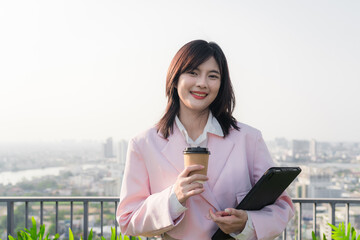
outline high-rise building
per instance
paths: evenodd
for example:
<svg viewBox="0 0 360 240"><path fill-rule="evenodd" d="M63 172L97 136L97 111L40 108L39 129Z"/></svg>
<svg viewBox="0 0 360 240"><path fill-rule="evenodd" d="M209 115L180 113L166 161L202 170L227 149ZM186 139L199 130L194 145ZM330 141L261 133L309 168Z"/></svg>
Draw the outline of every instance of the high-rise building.
<svg viewBox="0 0 360 240"><path fill-rule="evenodd" d="M103 144L104 156L106 158L114 158L113 147L113 141L111 137L106 140L107 141Z"/></svg>
<svg viewBox="0 0 360 240"><path fill-rule="evenodd" d="M275 138L275 142L278 147L284 148L288 148L289 143L287 139L285 138Z"/></svg>
<svg viewBox="0 0 360 240"><path fill-rule="evenodd" d="M335 171L328 169L322 169L314 168L303 166L301 166L302 170L302 174L297 178L298 182L295 183L296 189L296 197L307 198L338 198L342 197L342 191L341 187L334 184L335 181L333 177Z"/></svg>
<svg viewBox="0 0 360 240"><path fill-rule="evenodd" d="M293 140L292 143L292 155L294 160L305 159L309 157L309 141L303 140Z"/></svg>

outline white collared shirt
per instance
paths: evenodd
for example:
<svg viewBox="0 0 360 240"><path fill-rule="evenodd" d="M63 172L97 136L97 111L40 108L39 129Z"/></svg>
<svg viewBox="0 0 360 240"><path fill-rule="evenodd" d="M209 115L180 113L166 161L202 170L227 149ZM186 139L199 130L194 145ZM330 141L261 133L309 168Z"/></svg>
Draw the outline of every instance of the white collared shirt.
<svg viewBox="0 0 360 240"><path fill-rule="evenodd" d="M202 134L194 141L194 140L190 138L185 128L178 117L177 115L175 119L176 124L180 131L184 136L187 143L191 147L196 147L198 146L203 147L207 147L208 133L211 133L223 137L224 135L221 126L217 120L210 111L209 114L208 119ZM170 211L170 215L174 221L175 220L188 209L182 205L178 200L174 192L173 188L169 200ZM241 240L253 239L255 236L255 231L249 213L248 215L248 220L244 229L241 233L232 233L230 234L233 238Z"/></svg>
<svg viewBox="0 0 360 240"><path fill-rule="evenodd" d="M195 141L189 137L187 131L183 125L178 117L179 116L176 116L175 121L180 131L183 135L184 136L186 141L190 146L191 147L199 147L197 146L203 147L207 147L207 133L211 133L219 136L222 137L224 136L221 126L215 117L214 118L211 112L209 112L208 120L202 133Z"/></svg>

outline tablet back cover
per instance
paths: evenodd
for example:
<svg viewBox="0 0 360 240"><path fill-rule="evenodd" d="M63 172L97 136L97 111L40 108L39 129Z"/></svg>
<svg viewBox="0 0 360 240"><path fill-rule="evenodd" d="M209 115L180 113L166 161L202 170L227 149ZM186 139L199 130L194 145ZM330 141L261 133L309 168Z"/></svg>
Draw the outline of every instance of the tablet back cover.
<svg viewBox="0 0 360 240"><path fill-rule="evenodd" d="M259 210L268 205L273 204L276 200L286 189L298 175L301 171L301 169L297 167L272 167L266 171L262 177L254 186L236 208L244 210Z"/></svg>
<svg viewBox="0 0 360 240"><path fill-rule="evenodd" d="M235 209L250 210L259 210L268 205L273 204L276 200L285 190L299 174L302 170L298 167L272 167L267 170L264 174L249 192L245 197L238 205ZM219 229L218 229L216 233L212 236L212 240L224 240L233 239L230 235L226 234Z"/></svg>

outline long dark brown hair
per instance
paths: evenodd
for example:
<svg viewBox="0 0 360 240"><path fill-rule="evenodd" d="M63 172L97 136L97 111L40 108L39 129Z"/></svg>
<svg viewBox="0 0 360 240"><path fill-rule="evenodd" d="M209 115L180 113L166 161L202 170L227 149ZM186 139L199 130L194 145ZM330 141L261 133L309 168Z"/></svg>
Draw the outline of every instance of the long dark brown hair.
<svg viewBox="0 0 360 240"><path fill-rule="evenodd" d="M214 57L220 69L221 83L218 94L214 101L210 104L209 108L214 116L218 121L221 127L225 137L228 135L231 127L235 129L239 130L235 118L231 115L235 106L235 98L230 78L226 57L220 47L215 43L202 40L194 40L184 45L175 55L169 67L166 79L166 94L168 101L164 115L157 124L158 131L166 138L173 132L173 127L176 115L179 113L180 105L178 93L176 87L181 74L195 69L200 65L211 57Z"/></svg>

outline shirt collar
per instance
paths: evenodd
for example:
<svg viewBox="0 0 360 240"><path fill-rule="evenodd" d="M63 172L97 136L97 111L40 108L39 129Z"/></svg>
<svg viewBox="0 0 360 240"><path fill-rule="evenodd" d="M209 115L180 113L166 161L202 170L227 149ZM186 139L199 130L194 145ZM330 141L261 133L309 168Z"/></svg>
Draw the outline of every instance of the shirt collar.
<svg viewBox="0 0 360 240"><path fill-rule="evenodd" d="M206 131L215 135L222 137L224 136L224 134L222 130L221 126L217 119L212 115L211 111L210 111L207 124L206 125L204 129L204 133Z"/></svg>
<svg viewBox="0 0 360 240"><path fill-rule="evenodd" d="M187 143L194 146L198 145L198 146L203 144L200 143L207 143L207 133L211 133L218 136L223 137L224 135L221 127L219 123L216 118L212 115L211 111L210 110L207 122L204 128L203 132L195 141L190 138L185 128L178 117L178 116L175 117L175 121L180 131L183 135L185 138Z"/></svg>

